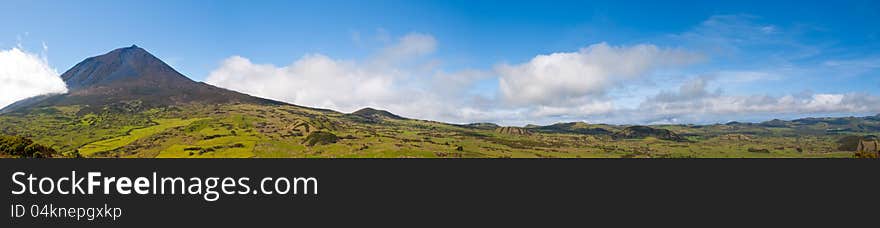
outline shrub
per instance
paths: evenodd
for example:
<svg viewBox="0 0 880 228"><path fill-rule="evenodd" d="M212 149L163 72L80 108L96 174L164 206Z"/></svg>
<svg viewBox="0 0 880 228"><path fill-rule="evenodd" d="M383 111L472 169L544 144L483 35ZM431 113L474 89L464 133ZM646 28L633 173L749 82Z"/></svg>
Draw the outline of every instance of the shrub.
<svg viewBox="0 0 880 228"><path fill-rule="evenodd" d="M306 146L323 145L332 144L338 142L339 138L335 135L331 133L327 132L319 131L315 131L310 134L303 140L303 144L308 145Z"/></svg>
<svg viewBox="0 0 880 228"><path fill-rule="evenodd" d="M0 154L5 154L5 155L23 158L47 158L55 156L58 153L53 148L38 144L29 139L19 136L0 135Z"/></svg>
<svg viewBox="0 0 880 228"><path fill-rule="evenodd" d="M845 136L837 140L838 147L837 149L841 151L856 151L859 143L862 138L861 136L851 135L847 136Z"/></svg>

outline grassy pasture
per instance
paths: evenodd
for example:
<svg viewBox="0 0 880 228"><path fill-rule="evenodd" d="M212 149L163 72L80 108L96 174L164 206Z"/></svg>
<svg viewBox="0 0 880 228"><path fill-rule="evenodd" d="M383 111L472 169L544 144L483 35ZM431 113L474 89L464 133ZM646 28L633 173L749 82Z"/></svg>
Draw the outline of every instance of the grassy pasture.
<svg viewBox="0 0 880 228"><path fill-rule="evenodd" d="M161 132L170 128L185 126L202 119L195 118L191 119L155 119L156 125L143 128L135 129L130 130L128 134L121 136L95 142L91 143L79 148L79 152L84 156L89 156L98 152L113 150L122 147L142 138Z"/></svg>

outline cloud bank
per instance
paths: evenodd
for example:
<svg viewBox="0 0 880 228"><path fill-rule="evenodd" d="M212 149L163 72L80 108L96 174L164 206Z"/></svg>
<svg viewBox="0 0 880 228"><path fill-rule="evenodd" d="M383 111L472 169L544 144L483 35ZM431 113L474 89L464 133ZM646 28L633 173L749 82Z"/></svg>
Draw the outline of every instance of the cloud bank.
<svg viewBox="0 0 880 228"><path fill-rule="evenodd" d="M776 116L785 115L812 114L847 113L880 113L880 97L864 93L804 93L780 96L760 95L725 95L720 91L711 92L706 88L712 79L708 77L700 77L682 84L677 91L666 91L646 99L634 112L649 113L656 119L663 119L668 122L690 122L697 121L708 116L735 118L736 116L751 115L772 115Z"/></svg>
<svg viewBox="0 0 880 228"><path fill-rule="evenodd" d="M855 115L880 113L880 97L868 91L858 91L857 87L825 87L828 72L843 77L853 77L877 71L876 57L817 61L823 47L809 44L798 37L799 31L794 28L756 22L758 17L746 15L716 15L681 33L664 36L666 43L675 43L676 47L665 47L650 43L630 45L612 45L604 42L587 45L577 50L535 54L522 63L498 63L490 69L471 69L449 72L442 69L442 62L432 56L441 46L430 34L410 33L381 48L369 58L361 60L336 59L322 54L307 54L285 66L255 63L242 56L229 57L206 78L207 83L259 96L302 105L351 112L364 107L385 109L403 116L457 123L494 122L504 125L549 124L557 122L580 121L623 124L678 123L713 123L737 120L753 121L800 116Z"/></svg>
<svg viewBox="0 0 880 228"><path fill-rule="evenodd" d="M38 95L54 93L67 93L66 85L60 77L58 72L49 66L48 61L44 58L37 55L23 51L17 47L7 50L0 50L0 107L4 107L17 101Z"/></svg>

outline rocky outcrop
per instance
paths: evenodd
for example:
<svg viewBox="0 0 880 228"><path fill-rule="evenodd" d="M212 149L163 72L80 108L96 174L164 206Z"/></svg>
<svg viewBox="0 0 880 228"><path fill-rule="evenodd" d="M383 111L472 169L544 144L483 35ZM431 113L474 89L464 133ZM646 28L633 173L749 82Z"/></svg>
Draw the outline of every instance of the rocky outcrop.
<svg viewBox="0 0 880 228"><path fill-rule="evenodd" d="M863 136L857 135L846 135L837 140L836 142L838 146L837 149L840 151L849 151L853 152L857 151L858 147L860 143L864 138Z"/></svg>
<svg viewBox="0 0 880 228"><path fill-rule="evenodd" d="M502 127L497 129L496 130L497 133L513 135L531 135L532 133L528 130L524 128L516 127Z"/></svg>
<svg viewBox="0 0 880 228"><path fill-rule="evenodd" d="M302 120L295 120L292 124L288 126L288 130L298 132L302 135L306 135L310 133L318 130L318 129L312 126L307 122Z"/></svg>
<svg viewBox="0 0 880 228"><path fill-rule="evenodd" d="M880 143L876 137L866 137L859 141L858 147L856 153L856 157L865 158L880 158Z"/></svg>
<svg viewBox="0 0 880 228"><path fill-rule="evenodd" d="M732 141L749 141L753 140L753 138L749 136L741 134L725 134L727 135L722 135L717 137L717 139L721 140Z"/></svg>

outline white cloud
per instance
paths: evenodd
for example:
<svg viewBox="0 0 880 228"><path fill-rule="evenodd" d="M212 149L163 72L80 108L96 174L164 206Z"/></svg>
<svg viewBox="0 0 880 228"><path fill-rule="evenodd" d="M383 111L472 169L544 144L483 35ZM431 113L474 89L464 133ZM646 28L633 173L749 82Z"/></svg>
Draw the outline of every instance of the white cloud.
<svg viewBox="0 0 880 228"><path fill-rule="evenodd" d="M701 55L679 49L663 48L648 44L629 46L612 46L605 43L591 45L576 52L567 52L536 56L527 62L515 65L502 64L495 67L498 77L499 99L505 104L504 108L521 110L528 118L538 122L545 122L555 119L577 119L612 114L622 108L615 106L615 100L607 96L610 91L621 88L625 85L647 80L653 73L665 68L688 65L703 60Z"/></svg>
<svg viewBox="0 0 880 228"><path fill-rule="evenodd" d="M709 81L704 76L685 83L681 86L677 92L662 92L645 100L636 111L640 113L651 113L656 118L661 117L687 121L693 121L697 119L710 120L718 120L727 116L750 116L773 115L808 114L866 113L875 113L880 112L880 97L862 93L844 93L840 94L826 93L811 94L807 93L796 95L775 96L763 95L723 95L720 91L710 92L706 89Z"/></svg>
<svg viewBox="0 0 880 228"><path fill-rule="evenodd" d="M437 46L435 38L427 34L411 33L402 37L398 41L383 48L373 58L361 61L338 60L319 54L305 55L286 67L253 63L249 59L239 56L229 57L216 69L209 74L205 81L210 84L262 97L279 100L299 105L331 109L344 112L350 112L366 107L385 109L400 115L408 117L455 122L486 118L483 114L479 114L485 107L467 109L475 98L468 91L475 81L488 77L485 72L470 70L449 73L433 69L436 64L430 60L419 61L420 57L426 57L435 51Z"/></svg>
<svg viewBox="0 0 880 228"><path fill-rule="evenodd" d="M536 118L555 117L582 116L605 114L615 111L614 103L610 101L602 101L592 100L570 107L548 106L539 106L531 112L531 116Z"/></svg>
<svg viewBox="0 0 880 228"><path fill-rule="evenodd" d="M528 62L517 65L510 65L504 64L497 66L496 70L500 76L499 81L499 88L502 96L506 102L518 105L543 105L550 106L569 105L583 100L590 97L599 97L622 81L638 79L661 67L682 65L692 63L701 59L699 55L676 49L665 49L652 45L645 44L632 46L611 46L605 43L598 43L582 49L577 52L557 53L536 56Z"/></svg>
<svg viewBox="0 0 880 228"><path fill-rule="evenodd" d="M0 50L0 107L4 107L19 100L43 94L58 93L66 93L68 89L56 70L50 67L46 59L37 55L23 51L19 48L13 48L8 50Z"/></svg>
<svg viewBox="0 0 880 228"><path fill-rule="evenodd" d="M301 105L329 108L344 111L353 111L366 105L380 103L387 100L395 98L393 81L395 70L371 70L359 67L355 63L335 60L323 55L314 54L304 56L290 65L281 67L265 64L255 64L245 58L238 56L234 56L225 60L219 69L214 70L206 79L207 83L251 94L257 96L285 101Z"/></svg>

